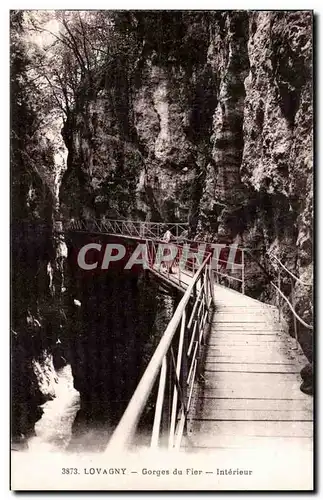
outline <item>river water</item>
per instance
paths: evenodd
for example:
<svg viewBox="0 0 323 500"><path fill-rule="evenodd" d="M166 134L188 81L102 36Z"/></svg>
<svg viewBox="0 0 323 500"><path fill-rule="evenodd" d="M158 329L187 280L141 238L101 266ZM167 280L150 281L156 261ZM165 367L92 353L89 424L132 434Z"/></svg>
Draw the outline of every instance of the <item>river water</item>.
<svg viewBox="0 0 323 500"><path fill-rule="evenodd" d="M57 382L55 385L55 397L42 405L43 414L40 419L35 423L35 436L29 439L28 444L29 450L33 452L65 450L68 446L72 437L72 426L76 416L80 408L80 393L74 388L72 370L69 364L57 371Z"/></svg>

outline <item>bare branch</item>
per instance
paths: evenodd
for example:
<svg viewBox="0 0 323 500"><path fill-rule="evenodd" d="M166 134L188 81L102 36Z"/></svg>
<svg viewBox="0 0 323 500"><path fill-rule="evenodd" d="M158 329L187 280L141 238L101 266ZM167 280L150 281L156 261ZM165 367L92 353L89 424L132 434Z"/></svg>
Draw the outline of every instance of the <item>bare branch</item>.
<svg viewBox="0 0 323 500"><path fill-rule="evenodd" d="M66 30L70 36L73 42L72 45L75 55L77 58L79 62L81 67L84 71L84 74L86 71L86 66L84 62L83 58L79 51L77 42L74 36L68 26L67 20L63 19L62 23Z"/></svg>
<svg viewBox="0 0 323 500"><path fill-rule="evenodd" d="M64 107L58 97L55 91L55 88L52 83L46 75L44 75L45 78L50 86L52 90L53 95L56 101L59 108L63 111L66 116L68 116L68 110L64 108Z"/></svg>
<svg viewBox="0 0 323 500"><path fill-rule="evenodd" d="M84 26L81 17L80 12L78 12L78 16L82 31L82 35L84 52L87 63L88 69L90 72L90 63L88 54L86 46L87 37L86 36Z"/></svg>

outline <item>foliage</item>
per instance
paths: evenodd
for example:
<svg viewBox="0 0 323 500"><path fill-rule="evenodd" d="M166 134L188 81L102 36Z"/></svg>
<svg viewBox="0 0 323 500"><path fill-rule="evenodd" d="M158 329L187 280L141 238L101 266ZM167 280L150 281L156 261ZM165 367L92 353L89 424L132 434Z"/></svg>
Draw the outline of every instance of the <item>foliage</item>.
<svg viewBox="0 0 323 500"><path fill-rule="evenodd" d="M48 96L53 106L64 115L64 119L67 119L83 94L90 95L95 93L100 85L100 81L109 73L109 68L121 60L125 61L129 59L133 49L132 44L116 30L110 11L27 11L24 16L26 29L29 35L28 39L29 49L32 54L33 64L31 70L44 96Z"/></svg>
<svg viewBox="0 0 323 500"><path fill-rule="evenodd" d="M31 62L23 39L24 35L23 16L21 11L12 11L10 19L11 37L11 55L10 59L11 73L11 151L12 197L13 219L25 219L28 214L28 193L41 186L42 182L38 166L45 160L49 165L53 162L50 147L47 143L40 146L38 133L40 124L44 117L40 110L41 95L36 82L29 78L28 72Z"/></svg>

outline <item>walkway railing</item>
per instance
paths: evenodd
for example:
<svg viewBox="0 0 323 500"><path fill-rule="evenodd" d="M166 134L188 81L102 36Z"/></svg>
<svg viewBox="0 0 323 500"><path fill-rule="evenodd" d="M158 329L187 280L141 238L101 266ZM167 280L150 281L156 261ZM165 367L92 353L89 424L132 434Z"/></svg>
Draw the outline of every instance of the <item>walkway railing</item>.
<svg viewBox="0 0 323 500"><path fill-rule="evenodd" d="M141 221L121 220L100 219L90 218L88 219L71 219L68 228L69 230L93 233L120 234L126 236L134 237L140 239L150 238L155 239L161 239L163 235L169 229L175 237L179 237L188 230L188 223L167 223L149 222Z"/></svg>
<svg viewBox="0 0 323 500"><path fill-rule="evenodd" d="M206 251L205 248L201 249L199 247L191 248L189 244L180 245L173 242L166 243L160 240L147 240L146 243L148 251L148 259L150 268L152 271L160 273L164 277L170 278L177 283L180 287L184 285L186 288L186 281L182 279L184 274L193 277L196 272L207 257L210 257L210 265L212 256L211 252ZM164 253L169 254L170 260L168 261L162 262Z"/></svg>
<svg viewBox="0 0 323 500"><path fill-rule="evenodd" d="M277 293L277 305L279 312L279 320L281 320L281 298L287 303L294 317L294 325L295 339L298 340L297 321L307 328L312 329L295 311L294 281L298 282L305 286L312 286L298 279L275 255L268 255L270 264L275 270L276 276L272 276L252 255L247 249L237 248L239 265L233 258L232 264L241 271L241 277L234 276L225 268L232 259L215 256L209 251L213 245L203 242L190 242L186 239L188 224L182 223L170 224L147 222L116 220L101 220L91 219L84 221L71 221L70 230L134 237L145 241L150 270L176 283L180 289L187 288L154 353L120 421L111 438L108 446L109 450L122 449L131 445L139 423L149 400L155 396L154 415L150 439L151 446L155 448L166 435L169 448L179 448L187 422L194 392L194 386L199 373L199 360L214 296L214 275L218 283L225 278L230 286L233 282L241 283L241 292L245 293L245 251L249 254L267 276ZM281 290L281 272L288 273L291 284L291 302ZM187 244L179 245L173 241L168 244L162 241L162 237L168 229L177 240L181 237ZM176 250L169 260L159 259L159 251L163 252L167 246L169 251ZM185 273L189 274L191 280L183 279ZM235 248L231 246L229 251Z"/></svg>
<svg viewBox="0 0 323 500"><path fill-rule="evenodd" d="M298 342L298 332L297 321L302 324L306 328L312 330L313 326L304 321L295 310L296 305L295 296L295 281L307 287L312 287L312 284L304 282L288 269L276 256L271 253L267 252L266 256L269 264L275 273L274 275L269 273L254 257L250 251L246 249L247 253L269 279L269 282L276 292L276 305L278 309L279 317L279 322L281 322L282 316L282 303L281 298L287 304L293 316L294 339ZM282 291L282 285L283 283L282 276L283 271L288 274L291 288L290 301Z"/></svg>
<svg viewBox="0 0 323 500"><path fill-rule="evenodd" d="M216 283L236 289L243 294L245 293L245 258L244 249L234 244L228 245L216 243L212 243L199 240L190 240L186 238L182 240L192 249L197 249L204 248L204 251L212 253L212 261L211 263L215 278ZM203 250L199 250L199 253L203 254Z"/></svg>
<svg viewBox="0 0 323 500"><path fill-rule="evenodd" d="M233 245L229 246L201 241L191 240L187 239L189 223L167 223L136 221L123 220L99 219L90 218L85 220L77 219L71 219L67 226L67 230L77 232L83 232L95 234L100 234L117 235L149 241L147 244L152 256L156 251L153 246L159 245L163 242L163 237L166 231L170 231L173 237L171 244L179 249L178 243L184 243L184 252L187 246L192 251L198 253L198 259L189 259L185 266L194 274L197 265L200 265L205 254L212 253L212 267L215 277L217 283L237 289L245 294L245 276L244 249ZM177 269L178 275L179 287L181 284L181 274L182 270L179 265L182 252L178 251L173 263L168 265L168 271L167 275L169 275L173 269ZM217 245L220 249L215 249ZM158 271L155 266L154 271ZM191 268L188 267L191 262ZM198 249L202 247L202 251Z"/></svg>
<svg viewBox="0 0 323 500"><path fill-rule="evenodd" d="M279 314L279 322L281 319L281 315L282 305L281 298L286 302L293 316L294 337L298 342L298 332L297 321L299 321L305 328L313 330L313 326L307 323L296 313L295 308L296 304L295 297L295 281L307 287L312 287L312 284L306 283L292 273L276 256L271 253L266 253L270 263L277 273L276 282L271 281L271 285L275 288L276 292L276 303L278 308ZM291 289L290 300L284 295L281 289L282 279L282 274L284 271L289 277L290 285Z"/></svg>
<svg viewBox="0 0 323 500"><path fill-rule="evenodd" d="M235 248L238 253L240 264L233 263L233 271L228 269L228 260L218 258L214 271L216 279L216 283L221 284L221 278L225 278L227 280L229 288L235 281L241 288L239 291L243 294L245 294L245 257L243 248ZM235 275L238 270L240 273L240 277Z"/></svg>
<svg viewBox="0 0 323 500"><path fill-rule="evenodd" d="M156 448L159 444L162 436L163 441L166 435L168 448L179 448L189 414L194 391L194 385L199 373L199 358L211 310L212 298L214 301L213 275L210 268L211 254L208 254L196 271L162 337L131 399L125 412L111 438L107 450L123 449L131 445L139 422L149 399L157 391L154 417L151 432L150 445ZM153 256L153 249L150 249L150 256ZM158 380L158 389L156 385Z"/></svg>

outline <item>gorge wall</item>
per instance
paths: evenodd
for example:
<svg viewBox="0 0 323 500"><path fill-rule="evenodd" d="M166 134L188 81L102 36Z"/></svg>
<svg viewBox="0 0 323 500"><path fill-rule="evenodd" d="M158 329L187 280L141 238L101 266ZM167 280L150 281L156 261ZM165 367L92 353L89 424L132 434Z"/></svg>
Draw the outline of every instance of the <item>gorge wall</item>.
<svg viewBox="0 0 323 500"><path fill-rule="evenodd" d="M312 165L312 14L308 12L248 12L244 11L220 12L170 12L149 12L117 13L115 17L116 26L125 37L130 36L136 50L132 59L123 54L109 72L100 75L92 86L90 95L86 86L64 131L69 152L68 168L64 176L61 189L62 210L68 216L104 215L158 221L189 220L192 234L214 241L236 242L252 250L256 258L266 266L265 252L270 250L305 282L312 282L312 210L313 206ZM252 261L247 261L247 292L271 300L272 290L266 288L266 278ZM297 312L308 322L311 317L311 297L308 288L296 285ZM283 285L286 294L291 293L288 279Z"/></svg>
<svg viewBox="0 0 323 500"><path fill-rule="evenodd" d="M31 371L31 359L54 351L59 331L68 337L70 308L65 309L62 288L63 268L59 260L62 242L52 237L52 222L59 211L59 218L102 216L158 221L189 221L191 236L210 241L234 242L251 249L256 259L267 268L265 253L270 250L306 283L312 280L313 137L312 82L312 12L182 11L113 12L114 27L123 44L101 68L82 81L73 105L65 119L62 134L68 153L66 169L61 181L59 199L51 176L53 148L35 159L39 169L18 151L31 149L24 140L21 121L13 128L22 130L15 144L12 202L14 222L45 220L49 229L36 247L23 230L13 246L13 327L18 340L13 352L17 373L17 416L25 403L28 393L37 406L40 397L35 378ZM246 260L246 292L267 301L274 301L273 293L259 267ZM311 322L313 301L310 288L297 284L296 289L296 310L305 321ZM299 327L300 342L307 357L312 360L312 338L307 329ZM71 276L65 267L65 295L73 297ZM290 296L290 285L287 278L282 282L283 291ZM19 435L29 426L18 424L18 416L15 424ZM18 373L21 364L27 368L23 380ZM27 294L23 284L28 282L34 284ZM293 322L286 306L285 315L291 326ZM78 389L84 392L88 389L79 382ZM35 341L30 348L30 335Z"/></svg>

